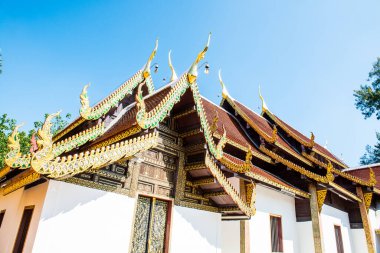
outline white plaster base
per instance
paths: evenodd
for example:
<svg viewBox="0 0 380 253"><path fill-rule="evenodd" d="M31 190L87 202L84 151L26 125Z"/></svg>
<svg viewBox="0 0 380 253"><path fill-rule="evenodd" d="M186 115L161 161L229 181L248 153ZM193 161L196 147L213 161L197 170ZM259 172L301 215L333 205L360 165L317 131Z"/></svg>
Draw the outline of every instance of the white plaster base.
<svg viewBox="0 0 380 253"><path fill-rule="evenodd" d="M322 210L320 216L322 230L322 234L324 247L326 253L336 253L337 251L336 241L335 234L334 225L340 226L341 230L342 237L344 250L345 253L352 253L351 247L350 232L350 225L348 215L347 213L327 205L323 205Z"/></svg>
<svg viewBox="0 0 380 253"><path fill-rule="evenodd" d="M222 243L221 241L222 249L222 253L236 253L240 252L240 221L222 221Z"/></svg>
<svg viewBox="0 0 380 253"><path fill-rule="evenodd" d="M93 253L116 252L128 252L129 250L131 232L135 206L135 200L126 196L57 181L50 180L48 189L33 249L33 252L44 253L64 253L89 252Z"/></svg>
<svg viewBox="0 0 380 253"><path fill-rule="evenodd" d="M367 247L366 240L365 236L364 229L351 229L350 234L351 234L352 248L352 252L355 253L359 252L362 253L362 252L365 253L367 252ZM377 252L379 252L378 250Z"/></svg>
<svg viewBox="0 0 380 253"><path fill-rule="evenodd" d="M297 232L299 240L298 239L299 245L299 252L303 253L304 252L314 252L314 242L312 226L312 222L310 221L307 221L303 222L297 222Z"/></svg>
<svg viewBox="0 0 380 253"><path fill-rule="evenodd" d="M171 225L170 252L175 253L221 253L221 237L220 233L221 229L221 214L209 212L177 206L173 206L172 220Z"/></svg>
<svg viewBox="0 0 380 253"><path fill-rule="evenodd" d="M292 197L265 187L259 185L257 188L256 207L257 211L255 216L251 217L249 224L250 238L250 247L251 253L256 253L271 252L271 248L270 215L280 215L282 219L283 241L284 253L294 253L299 252L298 245L298 239L296 218L295 211L295 202L294 197Z"/></svg>

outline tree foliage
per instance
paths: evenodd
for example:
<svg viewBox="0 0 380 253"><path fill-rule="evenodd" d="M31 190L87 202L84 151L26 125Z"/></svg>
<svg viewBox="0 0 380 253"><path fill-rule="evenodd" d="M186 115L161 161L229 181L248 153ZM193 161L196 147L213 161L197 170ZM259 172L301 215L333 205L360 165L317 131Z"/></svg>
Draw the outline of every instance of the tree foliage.
<svg viewBox="0 0 380 253"><path fill-rule="evenodd" d="M6 114L0 115L0 170L4 165L4 158L8 151L7 144L8 137L11 133L16 125L16 120L11 118ZM36 131L37 129L42 127L44 121L35 121L34 124L34 128L28 131L19 131L19 137L21 153L25 154L29 152L30 148L30 141L32 136ZM52 123L52 131L51 129L53 135L60 131L67 125L68 121L71 117L71 114L67 114L63 117L59 116L54 119ZM46 118L48 114L45 114L45 118Z"/></svg>
<svg viewBox="0 0 380 253"><path fill-rule="evenodd" d="M361 85L359 90L354 91L355 102L356 108L360 110L366 119L370 117L375 114L377 119L380 120L380 58L377 58L377 61L373 65L373 67L368 76L368 80L369 84ZM376 163L380 162L380 133L376 133L377 140L377 144L372 147L367 145L366 149L366 153L361 157L360 162L362 165L367 164Z"/></svg>

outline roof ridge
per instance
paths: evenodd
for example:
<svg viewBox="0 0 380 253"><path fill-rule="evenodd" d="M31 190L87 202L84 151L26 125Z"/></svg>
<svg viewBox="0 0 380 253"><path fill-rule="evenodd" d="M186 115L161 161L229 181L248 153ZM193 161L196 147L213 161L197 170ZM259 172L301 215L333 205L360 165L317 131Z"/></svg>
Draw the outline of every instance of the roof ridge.
<svg viewBox="0 0 380 253"><path fill-rule="evenodd" d="M367 169L380 166L380 163L374 163L372 164L359 166L350 168L348 168L341 171L345 172L359 170L363 169Z"/></svg>

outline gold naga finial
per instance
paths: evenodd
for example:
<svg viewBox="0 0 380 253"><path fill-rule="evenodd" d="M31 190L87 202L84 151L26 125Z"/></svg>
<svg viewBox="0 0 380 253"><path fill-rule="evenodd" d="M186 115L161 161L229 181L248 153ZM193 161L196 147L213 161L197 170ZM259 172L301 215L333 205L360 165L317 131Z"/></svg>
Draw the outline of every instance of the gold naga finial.
<svg viewBox="0 0 380 253"><path fill-rule="evenodd" d="M40 148L48 142L52 142L52 135L51 130L52 122L51 122L53 118L57 117L61 113L61 109L57 112L52 114L50 114L47 116L41 129L38 129L37 134L38 138L37 143L39 147Z"/></svg>
<svg viewBox="0 0 380 253"><path fill-rule="evenodd" d="M224 124L223 127L223 134L218 143L216 147L216 156L215 156L218 160L222 158L223 156L223 150L227 142L226 130Z"/></svg>
<svg viewBox="0 0 380 253"><path fill-rule="evenodd" d="M172 82L177 79L178 79L177 75L174 68L172 64L171 55L171 51L170 49L168 56L168 60L169 66L171 70L171 75L170 82Z"/></svg>
<svg viewBox="0 0 380 253"><path fill-rule="evenodd" d="M313 132L311 132L310 141L311 146L314 146L315 142L315 136Z"/></svg>
<svg viewBox="0 0 380 253"><path fill-rule="evenodd" d="M252 150L250 145L248 145L248 150L246 154L245 160L245 164L248 164L248 166L251 162L253 154L252 155Z"/></svg>
<svg viewBox="0 0 380 253"><path fill-rule="evenodd" d="M89 115L91 111L90 104L87 92L87 90L90 85L90 83L89 83L84 86L80 95L80 104L81 102L80 115L84 118L88 118Z"/></svg>
<svg viewBox="0 0 380 253"><path fill-rule="evenodd" d="M158 38L155 43L155 46L147 62L144 67L143 72L143 76L144 78L148 78L150 75L150 71L151 63L156 54L158 47Z"/></svg>
<svg viewBox="0 0 380 253"><path fill-rule="evenodd" d="M18 129L21 128L24 124L25 123L20 123L22 124L16 125L11 134L8 138L8 147L9 149L13 149L19 147L20 147L19 140L18 134L19 136Z"/></svg>
<svg viewBox="0 0 380 253"><path fill-rule="evenodd" d="M211 33L209 33L208 40L206 45L203 50L199 53L196 59L192 65L191 66L188 72L187 77L189 83L192 84L194 83L198 75L198 63L204 58L207 51L209 47L211 35Z"/></svg>
<svg viewBox="0 0 380 253"><path fill-rule="evenodd" d="M230 96L229 95L229 94L227 89L222 79L221 74L221 70L220 68L218 73L219 79L219 81L221 85L222 89L222 97L225 99Z"/></svg>
<svg viewBox="0 0 380 253"><path fill-rule="evenodd" d="M55 113L51 114L47 116L43 125L37 132L38 139L37 142L38 147L38 151L32 154L31 166L36 172L40 171L43 162L49 161L50 160L54 158L54 155L52 149L53 144L52 137L51 129L52 123L53 118L57 117L61 112L61 110Z"/></svg>
<svg viewBox="0 0 380 253"><path fill-rule="evenodd" d="M375 186L377 182L375 173L374 172L372 168L370 168L369 173L369 182L371 186Z"/></svg>
<svg viewBox="0 0 380 253"><path fill-rule="evenodd" d="M9 150L9 151L6 155L4 160L6 165L10 166L8 167L13 167L13 163L21 156L20 149L19 136L18 129L24 125L24 123L22 123L20 124L15 126L15 127L12 132L8 138L8 141L7 146Z"/></svg>
<svg viewBox="0 0 380 253"><path fill-rule="evenodd" d="M219 118L217 110L213 119L212 125L210 126L210 130L212 134L216 132L214 131L216 131L218 127L218 124Z"/></svg>
<svg viewBox="0 0 380 253"><path fill-rule="evenodd" d="M261 87L259 84L259 96L262 103L262 113L265 113L266 111L270 111L269 110L263 97L261 93Z"/></svg>
<svg viewBox="0 0 380 253"><path fill-rule="evenodd" d="M136 99L137 110L140 111L142 108L145 112L145 105L143 97L142 87L144 84L145 83L140 83L138 87L138 88L135 99Z"/></svg>
<svg viewBox="0 0 380 253"><path fill-rule="evenodd" d="M273 127L272 134L272 138L273 142L276 142L278 137L277 134L278 134L278 130L275 124Z"/></svg>
<svg viewBox="0 0 380 253"><path fill-rule="evenodd" d="M332 172L334 167L333 166L331 162L330 160L327 165L326 171L327 169L326 176L327 180L330 182L334 181L335 178Z"/></svg>

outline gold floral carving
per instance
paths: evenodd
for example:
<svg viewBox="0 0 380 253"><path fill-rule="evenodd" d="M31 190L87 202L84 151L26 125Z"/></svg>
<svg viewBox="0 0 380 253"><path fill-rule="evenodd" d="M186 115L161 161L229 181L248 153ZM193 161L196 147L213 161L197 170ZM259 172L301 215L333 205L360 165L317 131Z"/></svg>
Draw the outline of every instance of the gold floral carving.
<svg viewBox="0 0 380 253"><path fill-rule="evenodd" d="M365 207L367 211L368 212L371 205L373 194L372 192L368 192L363 194L364 198Z"/></svg>
<svg viewBox="0 0 380 253"><path fill-rule="evenodd" d="M319 214L321 212L322 208L323 205L327 194L327 189L323 189L321 190L317 190L317 200Z"/></svg>

